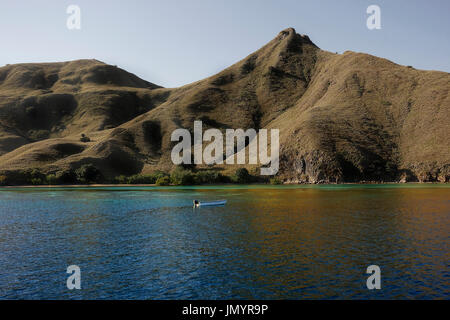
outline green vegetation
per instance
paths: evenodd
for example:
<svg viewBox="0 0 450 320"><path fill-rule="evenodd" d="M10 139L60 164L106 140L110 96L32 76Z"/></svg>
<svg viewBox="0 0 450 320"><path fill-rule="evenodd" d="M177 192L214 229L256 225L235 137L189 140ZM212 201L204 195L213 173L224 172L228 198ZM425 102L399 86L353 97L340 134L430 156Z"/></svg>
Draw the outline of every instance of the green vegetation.
<svg viewBox="0 0 450 320"><path fill-rule="evenodd" d="M55 173L47 174L43 173L39 168L35 168L31 169L22 170L3 172L0 176L0 185L56 185L77 183L81 183L81 181L78 181L73 170L59 171Z"/></svg>
<svg viewBox="0 0 450 320"><path fill-rule="evenodd" d="M263 182L267 184L268 180L263 180L249 173L247 169L241 168L237 169L234 174L230 176L224 175L217 170L195 170L187 169L181 166L176 167L170 174L162 171L157 171L147 174L137 174L129 176L123 175L115 177L112 181L105 179L100 170L92 164L88 163L83 165L76 169L68 169L45 174L37 168L17 171L0 172L0 186L5 185L51 185L109 183L116 184L154 184L162 186L171 185L194 185L211 184L234 183L244 184L254 182ZM269 180L273 184L282 184L277 178Z"/></svg>
<svg viewBox="0 0 450 320"><path fill-rule="evenodd" d="M170 178L167 176L163 176L165 177L161 177L157 179L156 184L158 186L165 186L170 185Z"/></svg>
<svg viewBox="0 0 450 320"><path fill-rule="evenodd" d="M131 184L154 184L158 178L159 177L157 177L153 175L149 175L137 174L129 177L126 183Z"/></svg>
<svg viewBox="0 0 450 320"><path fill-rule="evenodd" d="M171 173L170 178L170 180L173 185L190 185L194 184L194 174L189 170L183 169L182 167L178 167Z"/></svg>
<svg viewBox="0 0 450 320"><path fill-rule="evenodd" d="M270 184L275 185L280 185L284 183L278 178L276 177L270 179Z"/></svg>
<svg viewBox="0 0 450 320"><path fill-rule="evenodd" d="M32 169L30 173L30 178L29 178L32 185L41 185L45 183L45 179L46 179L45 175L42 173L41 173L39 169Z"/></svg>
<svg viewBox="0 0 450 320"><path fill-rule="evenodd" d="M195 175L195 184L210 184L225 183L230 182L230 178L226 176L225 176L218 172L213 170L207 170L203 171L198 171Z"/></svg>
<svg viewBox="0 0 450 320"><path fill-rule="evenodd" d="M97 183L101 181L102 179L102 175L100 171L92 164L87 164L83 165L75 171L76 176L78 181L82 183Z"/></svg>
<svg viewBox="0 0 450 320"><path fill-rule="evenodd" d="M157 171L151 174L138 174L130 176L121 175L115 178L113 182L120 184L143 184L172 185L188 185L211 184L227 183L232 182L231 178L223 175L215 170L202 170L194 171L178 165L170 174L161 171Z"/></svg>
<svg viewBox="0 0 450 320"><path fill-rule="evenodd" d="M252 176L251 176L246 168L240 168L236 170L235 173L231 178L232 181L236 183L248 183L252 182Z"/></svg>
<svg viewBox="0 0 450 320"><path fill-rule="evenodd" d="M121 175L115 178L115 183L124 184L155 184L158 179L164 177L169 176L168 174L161 171L156 171L155 173L149 174L137 174L130 176Z"/></svg>
<svg viewBox="0 0 450 320"><path fill-rule="evenodd" d="M58 171L56 174L56 178L58 183L61 184L70 184L77 183L77 177L74 170L70 169L68 170Z"/></svg>
<svg viewBox="0 0 450 320"><path fill-rule="evenodd" d="M50 174L46 176L46 180L47 184L51 185L55 185L59 184L59 180L57 176L55 175L57 174Z"/></svg>
<svg viewBox="0 0 450 320"><path fill-rule="evenodd" d="M80 142L81 141L82 142L89 142L91 141L90 138L83 133L84 134L81 134Z"/></svg>

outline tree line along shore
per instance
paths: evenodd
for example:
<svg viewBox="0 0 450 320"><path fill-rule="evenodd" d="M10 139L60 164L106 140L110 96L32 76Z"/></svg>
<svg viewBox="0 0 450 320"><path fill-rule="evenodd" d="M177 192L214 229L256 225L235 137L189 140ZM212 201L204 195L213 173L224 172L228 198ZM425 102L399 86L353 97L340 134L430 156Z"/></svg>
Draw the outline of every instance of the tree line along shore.
<svg viewBox="0 0 450 320"><path fill-rule="evenodd" d="M127 184L131 185L140 184L153 184L158 186L179 185L223 184L228 183L248 184L249 183L261 183L282 184L282 180L276 177L269 177L250 174L246 168L238 168L233 173L228 175L222 173L217 170L204 169L186 168L180 165L170 172L158 171L147 174L119 175L112 179L105 178L101 172L93 164L86 164L75 170L69 170L59 171L55 173L46 174L37 168L7 172L0 172L0 186L29 185L33 186L44 185L75 185L98 184Z"/></svg>
<svg viewBox="0 0 450 320"><path fill-rule="evenodd" d="M52 173L46 173L37 168L30 169L0 172L0 187L13 186L47 186L108 185L145 185L168 186L220 184L254 184L252 183L279 185L284 184L322 184L328 182L322 181L311 183L286 180L278 176L262 176L253 172L249 172L246 168L239 168L232 172L227 174L215 169L200 169L193 166L178 166L170 172L160 171L156 171L146 174L120 175L113 178L105 178L101 171L92 164L86 164L76 169L71 169L59 171ZM363 184L396 183L416 182L421 183L445 183L448 181L407 181L403 180L393 181L381 181L356 181L340 182L337 184L354 183Z"/></svg>

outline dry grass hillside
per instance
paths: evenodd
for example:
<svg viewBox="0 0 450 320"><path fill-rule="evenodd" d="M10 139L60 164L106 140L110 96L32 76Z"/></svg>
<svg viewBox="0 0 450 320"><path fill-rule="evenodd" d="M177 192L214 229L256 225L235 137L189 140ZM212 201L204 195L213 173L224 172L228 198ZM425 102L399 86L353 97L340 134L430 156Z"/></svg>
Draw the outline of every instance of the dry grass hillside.
<svg viewBox="0 0 450 320"><path fill-rule="evenodd" d="M450 115L450 74L442 72L418 70L365 54L350 52L334 54L321 50L306 36L297 34L294 29L285 29L262 48L214 76L179 88L165 89L141 79L119 68L94 60L84 60L61 63L11 65L0 68L0 171L7 176L21 170L39 168L47 173L58 173L76 169L85 164L93 164L107 180L116 176L172 169L170 154L174 143L170 141L171 132L178 127L192 129L194 120L202 120L205 128L280 128L280 178L290 182L402 181L448 181L450 177L449 119ZM82 134L90 139L79 139Z"/></svg>

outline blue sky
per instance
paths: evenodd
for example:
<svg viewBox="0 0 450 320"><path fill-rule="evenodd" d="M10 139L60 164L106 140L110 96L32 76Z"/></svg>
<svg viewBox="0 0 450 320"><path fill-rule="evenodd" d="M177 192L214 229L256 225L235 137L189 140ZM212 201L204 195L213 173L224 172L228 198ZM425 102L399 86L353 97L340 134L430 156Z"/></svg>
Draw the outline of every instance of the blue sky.
<svg viewBox="0 0 450 320"><path fill-rule="evenodd" d="M149 81L168 87L175 87L199 80L216 73L258 49L277 35L280 30L293 26L298 33L306 34L322 49L341 53L346 50L364 52L389 59L400 64L413 66L419 69L450 71L450 18L450 0L417 1L413 0L352 0L331 1L325 0L308 1L292 0L234 0L146 1L142 0L114 1L57 0L23 1L0 0L0 65L24 62L64 61L85 58L94 58L121 67ZM371 3L381 7L381 30L370 30L366 28L367 8ZM68 30L66 26L67 15L66 8L73 3L81 8L81 30Z"/></svg>

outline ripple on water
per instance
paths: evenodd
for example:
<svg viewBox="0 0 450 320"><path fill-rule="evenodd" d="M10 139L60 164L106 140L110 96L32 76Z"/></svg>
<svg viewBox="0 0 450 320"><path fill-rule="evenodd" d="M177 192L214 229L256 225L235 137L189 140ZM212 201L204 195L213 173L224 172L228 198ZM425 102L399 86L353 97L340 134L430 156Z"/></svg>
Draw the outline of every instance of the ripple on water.
<svg viewBox="0 0 450 320"><path fill-rule="evenodd" d="M33 189L0 191L0 271L0 298L41 299L341 299L393 299L398 298L449 299L449 204L450 188L427 186L416 187L346 186L316 187L233 187L145 188L53 189L45 191ZM370 291L365 287L366 267L371 264L380 265L382 272L382 290ZM82 271L82 290L74 292L65 287L67 265L78 264ZM228 199L227 206L193 209L191 205L194 198L203 200Z"/></svg>

